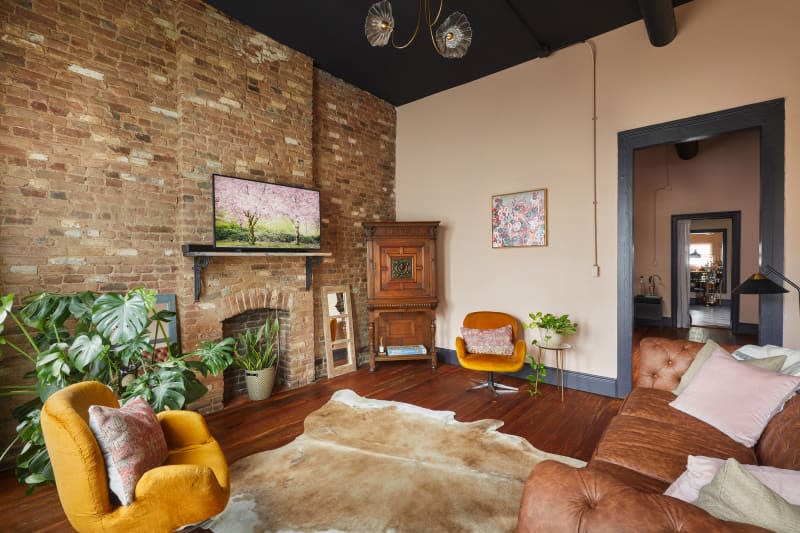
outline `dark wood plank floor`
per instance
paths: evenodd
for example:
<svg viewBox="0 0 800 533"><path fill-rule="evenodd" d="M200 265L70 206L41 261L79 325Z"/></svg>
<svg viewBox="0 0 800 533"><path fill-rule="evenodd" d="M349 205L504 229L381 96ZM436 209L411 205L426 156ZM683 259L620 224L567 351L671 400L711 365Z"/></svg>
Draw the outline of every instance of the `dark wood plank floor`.
<svg viewBox="0 0 800 533"><path fill-rule="evenodd" d="M663 337L673 339L685 339L704 343L709 340L713 340L719 344L730 345L758 344L758 335L736 335L732 333L730 329L714 327L704 327L694 326L689 328L645 327L638 327L634 328L633 340L633 346L636 346L643 337Z"/></svg>
<svg viewBox="0 0 800 533"><path fill-rule="evenodd" d="M622 401L567 389L563 404L558 389L544 384L540 397L532 398L527 394L525 381L504 377L499 381L519 386L520 392L493 398L487 390L467 391L472 379L481 375L452 365L442 365L433 373L425 362L382 363L374 374L365 369L338 378L321 380L309 386L294 390L278 392L269 399L261 402L238 400L224 409L207 417L211 431L220 442L229 462L259 451L276 448L289 442L302 433L303 419L311 412L324 404L335 390L349 388L366 397L407 402L433 409L455 411L457 421L471 421L486 418L500 419L506 422L500 431L524 437L541 450L588 460L606 426L619 409ZM0 474L0 516L4 517L0 530L20 532L37 531L70 531L54 489L38 490L28 498L9 471Z"/></svg>

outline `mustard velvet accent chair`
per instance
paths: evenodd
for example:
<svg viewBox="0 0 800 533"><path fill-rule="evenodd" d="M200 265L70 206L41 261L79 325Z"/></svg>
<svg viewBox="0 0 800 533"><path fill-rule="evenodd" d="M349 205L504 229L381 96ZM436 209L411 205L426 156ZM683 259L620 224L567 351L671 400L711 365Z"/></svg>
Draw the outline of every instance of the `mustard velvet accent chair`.
<svg viewBox="0 0 800 533"><path fill-rule="evenodd" d="M476 381L477 385L469 390L485 388L490 389L496 397L501 392L516 392L518 388L505 385L495 382L494 372L512 373L521 370L525 363L526 351L526 344L524 337L520 335L520 324L516 318L506 313L489 311L470 312L463 320L463 327L477 329L494 329L508 325L512 325L512 341L514 345L514 351L511 356L492 354L473 354L467 353L465 341L461 336L456 338L456 353L461 366L468 369L487 372L487 381Z"/></svg>
<svg viewBox="0 0 800 533"><path fill-rule="evenodd" d="M60 501L70 523L78 532L168 532L184 525L201 521L221 512L226 506L230 491L228 466L219 444L210 434L202 415L189 411L168 411L156 414L166 437L169 455L165 464L145 473L137 483L134 502L128 506L114 506L111 501L104 459L100 448L88 424L88 409L92 404L119 408L119 403L111 390L99 382L82 382L67 387L55 393L45 402L41 416L41 423L48 452L51 460Z"/></svg>

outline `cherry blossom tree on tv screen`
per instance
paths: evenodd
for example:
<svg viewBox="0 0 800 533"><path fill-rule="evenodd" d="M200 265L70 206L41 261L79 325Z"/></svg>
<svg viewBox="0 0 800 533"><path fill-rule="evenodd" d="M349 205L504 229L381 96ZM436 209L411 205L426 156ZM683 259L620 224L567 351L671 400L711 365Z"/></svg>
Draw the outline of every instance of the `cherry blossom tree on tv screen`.
<svg viewBox="0 0 800 533"><path fill-rule="evenodd" d="M308 190L234 178L218 177L215 181L215 230L226 223L235 222L246 234L246 240L249 245L268 246L281 243L265 241L259 238L259 234L271 229L280 228L285 237L280 242L300 245L301 236L319 236L319 206L317 192Z"/></svg>

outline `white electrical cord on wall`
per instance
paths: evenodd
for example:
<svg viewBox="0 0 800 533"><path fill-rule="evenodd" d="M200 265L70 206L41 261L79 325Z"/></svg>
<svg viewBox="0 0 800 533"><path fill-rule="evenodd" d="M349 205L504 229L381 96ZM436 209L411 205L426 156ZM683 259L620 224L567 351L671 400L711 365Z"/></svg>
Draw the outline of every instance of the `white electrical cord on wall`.
<svg viewBox="0 0 800 533"><path fill-rule="evenodd" d="M597 210L598 201L597 190L597 87L596 64L596 53L594 43L590 40L584 42L590 50L592 62L592 116L593 136L592 140L593 154L593 261L593 275L599 278L598 249L598 233Z"/></svg>

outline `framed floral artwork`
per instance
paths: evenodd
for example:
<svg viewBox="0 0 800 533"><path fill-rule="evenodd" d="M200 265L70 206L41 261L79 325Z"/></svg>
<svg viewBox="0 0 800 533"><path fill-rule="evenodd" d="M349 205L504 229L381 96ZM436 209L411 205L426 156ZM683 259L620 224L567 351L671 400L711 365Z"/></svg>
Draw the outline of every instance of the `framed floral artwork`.
<svg viewBox="0 0 800 533"><path fill-rule="evenodd" d="M547 226L546 189L539 189L530 191L498 195L492 197L492 248L547 246Z"/></svg>

